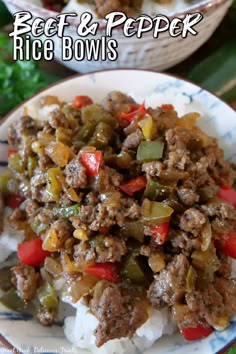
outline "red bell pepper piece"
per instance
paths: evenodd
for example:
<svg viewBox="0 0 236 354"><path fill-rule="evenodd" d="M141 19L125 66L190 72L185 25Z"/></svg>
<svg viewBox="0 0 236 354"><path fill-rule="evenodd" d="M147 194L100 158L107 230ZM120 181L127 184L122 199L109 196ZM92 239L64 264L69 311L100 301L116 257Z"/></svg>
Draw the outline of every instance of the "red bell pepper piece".
<svg viewBox="0 0 236 354"><path fill-rule="evenodd" d="M140 105L137 109L136 106L133 110L131 107L131 111L128 113L122 113L120 114L120 118L122 118L126 119L130 124L136 114L147 114L148 112L146 108L145 107L145 102L143 102L142 105Z"/></svg>
<svg viewBox="0 0 236 354"><path fill-rule="evenodd" d="M109 231L109 228L104 226L105 227L100 227L99 230L100 233L103 234L107 235Z"/></svg>
<svg viewBox="0 0 236 354"><path fill-rule="evenodd" d="M163 110L174 110L174 106L171 104L162 104L161 107Z"/></svg>
<svg viewBox="0 0 236 354"><path fill-rule="evenodd" d="M215 240L214 244L217 250L221 251L224 254L232 258L236 259L236 233L232 232L227 233L229 234L222 235L218 235L218 239Z"/></svg>
<svg viewBox="0 0 236 354"><path fill-rule="evenodd" d="M224 200L235 207L236 207L236 191L231 187L226 185L222 185L224 186L221 186L217 194L218 197Z"/></svg>
<svg viewBox="0 0 236 354"><path fill-rule="evenodd" d="M120 190L121 190L125 193L132 197L133 196L135 192L139 191L145 188L147 183L146 178L143 176L139 176L124 183L119 186Z"/></svg>
<svg viewBox="0 0 236 354"><path fill-rule="evenodd" d="M103 160L102 153L101 151L96 151L94 152L82 152L80 156L80 158L81 162L86 169L89 176L94 176L98 174L99 170Z"/></svg>
<svg viewBox="0 0 236 354"><path fill-rule="evenodd" d="M93 100L88 96L76 96L73 101L72 103L72 107L78 109L83 108L89 105L93 104Z"/></svg>
<svg viewBox="0 0 236 354"><path fill-rule="evenodd" d="M11 208L15 209L18 208L25 199L25 198L22 197L18 195L11 194L8 198L7 201L7 205Z"/></svg>
<svg viewBox="0 0 236 354"><path fill-rule="evenodd" d="M18 257L21 263L27 265L35 266L39 265L43 263L46 257L50 256L50 252L43 250L42 245L42 240L38 237L31 240L19 244L18 249Z"/></svg>
<svg viewBox="0 0 236 354"><path fill-rule="evenodd" d="M12 156L11 155L16 153L17 151L13 149L8 149L8 157Z"/></svg>
<svg viewBox="0 0 236 354"><path fill-rule="evenodd" d="M198 326L194 328L190 327L181 327L180 330L181 334L183 335L186 340L190 341L194 340L198 340L204 338L208 336L213 332L213 328L209 326L206 327L201 325L198 325Z"/></svg>
<svg viewBox="0 0 236 354"><path fill-rule="evenodd" d="M152 237L157 244L162 245L165 243L167 236L169 227L169 223L167 222L164 223L158 226L150 226L149 228L152 234Z"/></svg>
<svg viewBox="0 0 236 354"><path fill-rule="evenodd" d="M121 281L120 277L117 263L98 263L93 265L92 265L83 270L85 271L84 272L98 277L102 279L105 279L112 282L117 283Z"/></svg>

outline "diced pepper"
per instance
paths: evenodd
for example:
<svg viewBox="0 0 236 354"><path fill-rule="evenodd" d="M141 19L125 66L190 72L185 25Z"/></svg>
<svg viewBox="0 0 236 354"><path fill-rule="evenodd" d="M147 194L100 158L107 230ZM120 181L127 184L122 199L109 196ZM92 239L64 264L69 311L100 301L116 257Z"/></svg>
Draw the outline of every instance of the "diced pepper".
<svg viewBox="0 0 236 354"><path fill-rule="evenodd" d="M93 265L92 265L84 269L84 272L89 274L97 276L98 278L105 279L109 281L117 283L120 282L121 279L120 278L118 264L114 263L98 263Z"/></svg>
<svg viewBox="0 0 236 354"><path fill-rule="evenodd" d="M135 281L139 282L144 280L145 278L144 274L138 262L137 257L136 257L131 253L126 259L123 265L122 272L123 277L124 277L133 281Z"/></svg>
<svg viewBox="0 0 236 354"><path fill-rule="evenodd" d="M11 176L11 172L9 170L5 170L7 171L4 171L4 173L0 175L0 190L5 197L8 193L8 186L7 188L8 183L10 180Z"/></svg>
<svg viewBox="0 0 236 354"><path fill-rule="evenodd" d="M148 259L148 263L153 272L156 273L165 268L165 257L164 253L160 252L153 252Z"/></svg>
<svg viewBox="0 0 236 354"><path fill-rule="evenodd" d="M162 104L161 107L163 110L174 110L174 108L172 104Z"/></svg>
<svg viewBox="0 0 236 354"><path fill-rule="evenodd" d="M64 167L68 162L69 158L71 154L71 149L66 145L60 142L53 142L53 141L49 143L45 149L46 154L50 157L53 162L59 167Z"/></svg>
<svg viewBox="0 0 236 354"><path fill-rule="evenodd" d="M135 239L142 243L144 239L144 226L142 220L138 220L136 221L130 222L126 222L123 226L121 230L123 236L128 238L130 237Z"/></svg>
<svg viewBox="0 0 236 354"><path fill-rule="evenodd" d="M76 96L73 101L72 103L72 107L75 108L80 109L89 105L93 104L93 100L88 96L84 96L83 95L79 96Z"/></svg>
<svg viewBox="0 0 236 354"><path fill-rule="evenodd" d="M29 156L27 165L28 173L29 177L32 178L34 173L34 171L38 164L38 162L37 158L33 156Z"/></svg>
<svg viewBox="0 0 236 354"><path fill-rule="evenodd" d="M58 234L55 229L51 227L46 234L46 236L44 239L42 246L43 250L51 252L54 252L59 251L59 250L62 246L65 240L62 239L58 237Z"/></svg>
<svg viewBox="0 0 236 354"><path fill-rule="evenodd" d="M13 149L8 149L8 157L12 155L13 154L17 153L17 151Z"/></svg>
<svg viewBox="0 0 236 354"><path fill-rule="evenodd" d="M125 193L132 197L134 194L134 193L143 189L146 187L146 178L143 176L139 176L124 183L119 186L120 189Z"/></svg>
<svg viewBox="0 0 236 354"><path fill-rule="evenodd" d="M199 325L194 328L190 327L180 327L180 331L184 338L189 341L196 340L204 338L208 336L213 332L213 328L209 326L205 326Z"/></svg>
<svg viewBox="0 0 236 354"><path fill-rule="evenodd" d="M194 268L190 265L190 267L189 267L186 279L186 290L189 294L190 293L194 290L195 286L196 278L197 278L197 274Z"/></svg>
<svg viewBox="0 0 236 354"><path fill-rule="evenodd" d="M224 200L235 207L236 207L236 191L231 187L226 185L222 185L224 186L221 186L217 194L218 197Z"/></svg>
<svg viewBox="0 0 236 354"><path fill-rule="evenodd" d="M94 176L98 174L99 170L103 160L102 152L100 151L97 151L93 152L82 152L80 156L81 162L83 164L87 171L87 174L90 176Z"/></svg>
<svg viewBox="0 0 236 354"><path fill-rule="evenodd" d="M148 112L146 108L145 107L145 102L143 102L138 108L134 107L133 106L133 110L131 105L131 111L128 113L122 113L120 114L120 118L126 119L130 124L131 122L136 115L139 114L147 114Z"/></svg>
<svg viewBox="0 0 236 354"><path fill-rule="evenodd" d="M167 222L164 223L158 226L150 226L149 228L152 234L152 236L151 236L157 244L162 245L165 243L167 236L169 228L169 223Z"/></svg>
<svg viewBox="0 0 236 354"><path fill-rule="evenodd" d="M173 212L173 209L167 205L163 203L157 202L152 202L147 199L145 199L142 206L142 212L144 224L153 226L156 225L160 225L166 222L168 222Z"/></svg>
<svg viewBox="0 0 236 354"><path fill-rule="evenodd" d="M54 208L54 210L53 211L56 216L60 218L69 218L78 215L79 210L80 206L81 205L77 203L77 204L72 205L67 207L58 208Z"/></svg>
<svg viewBox="0 0 236 354"><path fill-rule="evenodd" d="M160 183L155 181L151 179L149 179L147 183L146 188L144 192L144 197L145 197L151 200L155 200L158 197L168 197L171 193L173 190L173 186L165 185L160 184Z"/></svg>
<svg viewBox="0 0 236 354"><path fill-rule="evenodd" d="M150 140L154 138L156 130L155 129L153 118L148 114L146 114L143 119L138 122L138 124L142 131L143 135L146 140Z"/></svg>
<svg viewBox="0 0 236 354"><path fill-rule="evenodd" d="M209 247L206 251L196 250L192 253L191 257L192 259L192 263L195 268L198 269L205 271L209 271L209 273L213 273L219 269L220 267L220 262L216 254L216 251L214 247Z"/></svg>
<svg viewBox="0 0 236 354"><path fill-rule="evenodd" d="M164 144L162 141L156 140L154 141L143 141L139 144L137 152L137 160L142 161L151 161L160 159L163 156Z"/></svg>
<svg viewBox="0 0 236 354"><path fill-rule="evenodd" d="M216 240L215 240L214 244L217 250L221 251L221 252L230 257L236 259L236 233L232 232L227 233L229 234L223 235L218 235L218 239Z"/></svg>
<svg viewBox="0 0 236 354"><path fill-rule="evenodd" d="M41 286L37 291L37 295L40 303L44 308L51 309L57 309L58 305L58 299L56 295L55 291L52 286L48 281L44 281L44 282Z"/></svg>
<svg viewBox="0 0 236 354"><path fill-rule="evenodd" d="M23 160L22 160L20 155L18 154L20 153L12 153L9 157L8 161L9 163L9 167L15 171L19 173L23 173L25 169L25 164Z"/></svg>
<svg viewBox="0 0 236 354"><path fill-rule="evenodd" d="M116 159L115 161L117 166L122 169L128 169L130 168L130 164L132 160L132 156L127 152L122 150L117 156L116 154Z"/></svg>
<svg viewBox="0 0 236 354"><path fill-rule="evenodd" d="M18 296L17 293L16 289L13 287L12 287L5 293L0 297L0 303L2 304L11 310L16 311L22 311L26 310L27 304L27 303Z"/></svg>
<svg viewBox="0 0 236 354"><path fill-rule="evenodd" d="M52 168L48 169L47 174L47 186L46 190L48 194L49 194L52 201L54 201L58 202L60 199L60 194L62 190L62 185L59 181L59 177L61 176L61 172L60 168L56 167L57 168Z"/></svg>
<svg viewBox="0 0 236 354"><path fill-rule="evenodd" d="M22 243L18 245L18 257L21 263L27 265L35 266L39 265L43 263L46 257L50 256L50 252L43 250L42 245L42 240L38 237L31 240Z"/></svg>
<svg viewBox="0 0 236 354"><path fill-rule="evenodd" d="M211 185L213 186L207 186L199 188L198 191L197 191L200 197L200 201L203 202L207 202L216 195L219 189L219 187L217 186Z"/></svg>
<svg viewBox="0 0 236 354"><path fill-rule="evenodd" d="M19 207L21 204L21 203L26 199L18 195L14 195L13 194L9 195L9 196L7 200L7 204L9 207L14 209Z"/></svg>
<svg viewBox="0 0 236 354"><path fill-rule="evenodd" d="M109 227L103 226L105 227L100 227L99 230L100 233L103 234L107 235L109 232Z"/></svg>
<svg viewBox="0 0 236 354"><path fill-rule="evenodd" d="M186 114L177 121L177 125L182 127L186 129L188 129L192 131L196 126L197 122L200 117L200 114L198 113L192 112L194 113L188 113Z"/></svg>

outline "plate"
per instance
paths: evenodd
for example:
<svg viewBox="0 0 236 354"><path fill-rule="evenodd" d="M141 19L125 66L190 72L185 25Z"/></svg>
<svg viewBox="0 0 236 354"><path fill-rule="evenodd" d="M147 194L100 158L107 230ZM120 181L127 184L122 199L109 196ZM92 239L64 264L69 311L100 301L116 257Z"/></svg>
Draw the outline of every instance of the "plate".
<svg viewBox="0 0 236 354"><path fill-rule="evenodd" d="M224 150L226 159L236 163L236 112L225 103L212 94L191 83L169 75L140 70L113 70L72 77L55 84L44 90L11 112L2 122L0 129L0 174L7 166L7 131L9 124L20 118L24 105L31 106L38 101L39 97L46 95L57 95L60 99L70 101L76 95L89 95L95 101L101 101L109 91L118 90L129 94L141 102L145 99L146 105L158 105L172 102L180 115L193 111L201 112L202 116L199 126L208 134L219 139L219 143ZM65 338L62 327L56 326L47 328L40 325L28 315L12 312L0 305L0 333L13 347L19 349L23 353L73 353L82 354L89 353L72 346ZM186 342L179 333L169 337L164 337L143 354L165 354L170 353L181 354L185 352L189 354L199 353L206 354L215 354L224 350L236 340L236 317L227 330L220 332L215 332L205 339L193 342Z"/></svg>

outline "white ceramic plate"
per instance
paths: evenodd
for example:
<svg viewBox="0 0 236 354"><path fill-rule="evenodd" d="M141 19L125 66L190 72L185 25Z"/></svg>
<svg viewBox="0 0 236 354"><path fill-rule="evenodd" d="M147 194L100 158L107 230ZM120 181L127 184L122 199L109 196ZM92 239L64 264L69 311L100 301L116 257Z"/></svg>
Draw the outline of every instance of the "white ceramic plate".
<svg viewBox="0 0 236 354"><path fill-rule="evenodd" d="M157 105L167 103L172 103L180 115L190 111L196 111L201 112L203 116L199 126L210 135L218 138L220 145L224 148L226 158L236 163L236 112L215 96L193 84L165 74L136 70L116 70L96 73L70 78L48 88L29 100L27 105L37 102L39 97L43 95L56 95L65 100L70 100L76 95L81 95L85 94L91 96L94 101L100 101L109 91L119 90L132 95L141 102L145 99L147 105ZM47 328L41 326L29 316L12 312L0 305L0 332L5 339L23 353L72 353L85 354L86 352L72 346L64 337L62 328L58 326ZM220 352L236 340L236 318L225 332L215 332L203 340L192 342L187 342L178 334L162 339L154 346L144 354L167 353L183 354L183 352L190 354L198 353L205 354L215 354ZM0 127L0 174L7 164L7 131L9 124L20 118L23 106L21 106L8 115L6 119Z"/></svg>

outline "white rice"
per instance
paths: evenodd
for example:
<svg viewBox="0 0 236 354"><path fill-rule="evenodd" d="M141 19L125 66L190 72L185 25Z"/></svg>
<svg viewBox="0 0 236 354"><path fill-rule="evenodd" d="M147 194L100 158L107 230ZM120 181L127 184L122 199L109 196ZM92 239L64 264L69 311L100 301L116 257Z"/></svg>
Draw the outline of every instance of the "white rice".
<svg viewBox="0 0 236 354"><path fill-rule="evenodd" d="M6 223L6 220L7 216L11 214L11 209L9 208L5 208L4 212L3 223L4 221L4 226L3 231L0 238L0 265L14 252L16 252L18 244L22 242L24 238L24 232L22 231L17 231L11 227Z"/></svg>
<svg viewBox="0 0 236 354"><path fill-rule="evenodd" d="M99 323L95 316L91 314L89 308L83 304L82 300L75 305L76 309L76 316L67 317L65 320L64 329L65 335L70 342L82 349L86 349L90 351L94 354L121 354L126 353L133 354L151 347L157 339L166 334L171 335L177 327L171 322L170 316L167 310L160 311L152 310L149 318L136 332L131 341L129 338L124 338L111 340L104 344L101 348L97 348L95 342L95 337L93 333Z"/></svg>
<svg viewBox="0 0 236 354"><path fill-rule="evenodd" d="M91 314L89 308L83 304L83 300L81 300L75 304L72 304L69 299L63 297L63 301L68 302L77 310L75 316L66 317L64 324L64 332L67 339L74 345L82 349L88 350L94 354L135 354L143 351L149 348L160 338L165 335L171 335L176 331L176 326L172 321L170 313L166 310L159 311L154 309L149 314L149 319L139 328L137 330L132 340L125 338L111 340L104 344L101 348L97 348L95 344L95 337L93 333L99 323L95 316ZM232 259L232 278L236 278L236 260ZM59 291L63 288L63 282L58 282L56 286Z"/></svg>

